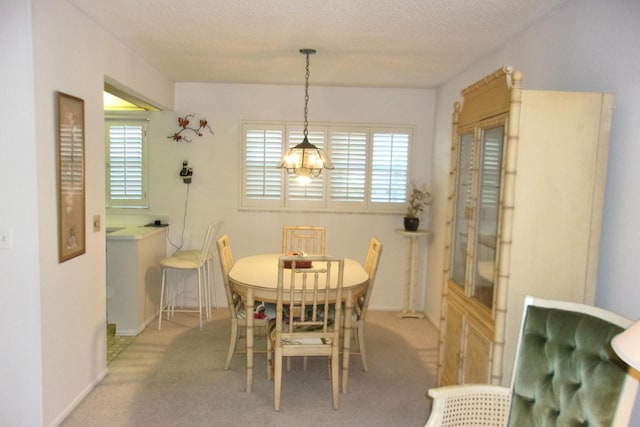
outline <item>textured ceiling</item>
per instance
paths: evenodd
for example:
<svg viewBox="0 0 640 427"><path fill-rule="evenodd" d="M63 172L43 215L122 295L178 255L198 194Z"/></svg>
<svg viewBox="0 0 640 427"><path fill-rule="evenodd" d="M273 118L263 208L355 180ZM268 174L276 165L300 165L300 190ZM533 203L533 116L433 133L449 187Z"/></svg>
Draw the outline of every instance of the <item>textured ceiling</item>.
<svg viewBox="0 0 640 427"><path fill-rule="evenodd" d="M311 85L430 88L436 87L486 54L501 47L513 36L552 11L567 0L68 0L75 6L156 68L168 74L173 81L281 84L299 84L304 82L304 56L298 52L300 48L314 48L319 52L311 57Z"/></svg>

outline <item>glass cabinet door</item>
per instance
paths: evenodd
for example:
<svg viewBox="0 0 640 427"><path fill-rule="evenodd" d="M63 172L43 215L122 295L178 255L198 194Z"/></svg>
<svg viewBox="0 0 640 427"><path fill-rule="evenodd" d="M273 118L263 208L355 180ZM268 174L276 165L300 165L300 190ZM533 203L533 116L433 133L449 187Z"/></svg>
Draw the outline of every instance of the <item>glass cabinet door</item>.
<svg viewBox="0 0 640 427"><path fill-rule="evenodd" d="M474 134L472 129L470 132L460 136L458 142L458 149L455 193L456 197L454 210L455 214L453 226L453 233L451 252L451 265L450 278L453 282L461 287L464 287L467 267L467 253L469 220L472 219L472 208L471 204L472 186L473 148Z"/></svg>
<svg viewBox="0 0 640 427"><path fill-rule="evenodd" d="M471 295L488 308L492 308L493 300L498 224L498 218L500 194L501 166L504 134L504 125L481 130L481 140L479 158L479 185L477 197L477 206L475 210L475 247L473 251L473 274Z"/></svg>

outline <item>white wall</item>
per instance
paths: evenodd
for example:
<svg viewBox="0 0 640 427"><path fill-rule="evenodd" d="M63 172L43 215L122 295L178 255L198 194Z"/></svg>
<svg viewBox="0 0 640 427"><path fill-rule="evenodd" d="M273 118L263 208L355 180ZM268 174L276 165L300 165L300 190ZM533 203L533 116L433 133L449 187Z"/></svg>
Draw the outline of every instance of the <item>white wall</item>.
<svg viewBox="0 0 640 427"><path fill-rule="evenodd" d="M103 57L107 59L104 64L104 71L105 81L161 109L173 110L174 98L174 83L155 68L139 59L135 53L131 51L129 47L125 46L109 33L102 33Z"/></svg>
<svg viewBox="0 0 640 427"><path fill-rule="evenodd" d="M402 227L402 215L304 213L240 212L238 208L240 181L240 120L276 120L303 121L304 86L179 83L176 87L176 114L164 113L154 115L150 144L151 190L151 210L160 216L168 214L171 225L170 236L175 243L180 241L187 187L177 174L184 159L194 168L193 182L189 189L188 214L185 235L186 247L198 246L207 223L220 218L225 221L222 231L230 236L235 258L267 251L280 252L282 226L286 224L307 224L322 225L327 228L326 245L328 252L364 261L370 237L375 236L383 242L384 247L371 304L372 308L394 310L401 309L404 266L404 239L393 231ZM428 183L431 175L429 158L431 149L434 91L427 90L335 88L310 86L309 123L320 122L407 124L415 126L414 168L417 181ZM193 112L197 118L207 118L216 135L205 134L189 143L177 143L167 138L177 130L177 117ZM226 305L222 287L218 286L216 296L221 305ZM423 296L422 286L418 305L422 306ZM301 62L301 80L304 70Z"/></svg>
<svg viewBox="0 0 640 427"><path fill-rule="evenodd" d="M106 345L105 252L104 233L92 231L92 215L104 216L104 180L103 119L102 108L103 57L101 49L101 34L92 23L87 20L65 1L33 0L34 69L48 71L35 73L35 100L37 124L38 193L40 271L42 367L44 423L54 419L78 397L82 391L106 374ZM55 94L56 90L84 99L85 147L85 176L86 254L58 264L58 254L55 130Z"/></svg>
<svg viewBox="0 0 640 427"><path fill-rule="evenodd" d="M0 250L0 264L3 308L0 312L0 320L4 341L1 369L0 412L3 425L30 426L57 425L106 373L105 231L92 232L92 216L100 215L104 223L104 164L102 88L105 76L103 34L97 26L64 0L8 0L0 3L0 45L8 61L0 70L3 86L3 102L0 106L0 120L5 131L1 142L5 160L0 171L0 229L12 231L12 247ZM57 217L55 133L55 91L60 91L83 99L85 110L85 142L86 254L59 264L57 253ZM122 48L121 61L112 63L111 69L126 85L143 78L131 70L143 70L150 79L139 91L153 99L155 91L162 103L173 104L172 83Z"/></svg>
<svg viewBox="0 0 640 427"><path fill-rule="evenodd" d="M567 3L549 18L529 29L514 39L505 41L505 47L486 57L445 84L438 92L433 157L433 183L436 198L432 218L436 234L429 249L429 283L442 283L444 211L450 150L452 102L460 99L460 90L506 64L513 65L515 69L523 72L523 85L525 89L611 92L615 94L615 106L611 139L600 256L596 304L633 319L640 318L638 306L640 295L636 270L640 241L637 214L640 209L640 167L640 146L638 142L638 118L640 114L640 58L637 54L640 35L640 3L636 0L613 0L605 3L597 0L575 0ZM435 298L441 290L429 288L426 308L430 318L435 319L440 315L440 298ZM640 425L639 398L636 402L634 418L630 425Z"/></svg>
<svg viewBox="0 0 640 427"><path fill-rule="evenodd" d="M37 221L38 217L36 143L33 70L30 3L23 0L0 1L0 48L5 58L11 60L11 66L0 66L0 79L3 83L3 100L0 104L0 125L4 130L0 143L0 150L4 153L0 176L0 226L4 233L11 231L13 245L8 249L0 249L0 302L3 307L0 311L0 329L4 342L0 366L0 417L4 425L41 426L43 416L42 373L40 366L42 361L40 298L37 246L39 241Z"/></svg>

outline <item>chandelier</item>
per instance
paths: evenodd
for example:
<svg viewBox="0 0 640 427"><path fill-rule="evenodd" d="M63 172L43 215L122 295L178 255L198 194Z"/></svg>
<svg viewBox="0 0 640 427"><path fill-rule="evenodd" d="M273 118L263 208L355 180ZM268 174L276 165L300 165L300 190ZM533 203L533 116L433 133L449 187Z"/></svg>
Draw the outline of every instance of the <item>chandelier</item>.
<svg viewBox="0 0 640 427"><path fill-rule="evenodd" d="M300 53L306 55L305 101L304 112L304 120L303 141L287 151L284 156L278 167L286 169L289 174L294 175L299 183L306 184L310 181L312 177L318 177L323 169L332 169L334 168L325 152L321 149L310 143L308 139L308 105L309 97L308 92L310 71L309 70L309 56L317 51L313 49L300 49Z"/></svg>

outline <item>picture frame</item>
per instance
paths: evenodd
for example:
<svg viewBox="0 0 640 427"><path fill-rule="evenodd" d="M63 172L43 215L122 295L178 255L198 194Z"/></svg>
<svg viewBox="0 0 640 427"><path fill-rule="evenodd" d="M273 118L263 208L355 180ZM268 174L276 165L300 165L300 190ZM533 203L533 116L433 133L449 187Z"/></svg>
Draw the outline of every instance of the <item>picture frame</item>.
<svg viewBox="0 0 640 427"><path fill-rule="evenodd" d="M58 226L58 262L61 263L83 254L86 252L85 203L85 157L84 100L61 92L56 92L56 144L57 178Z"/></svg>

